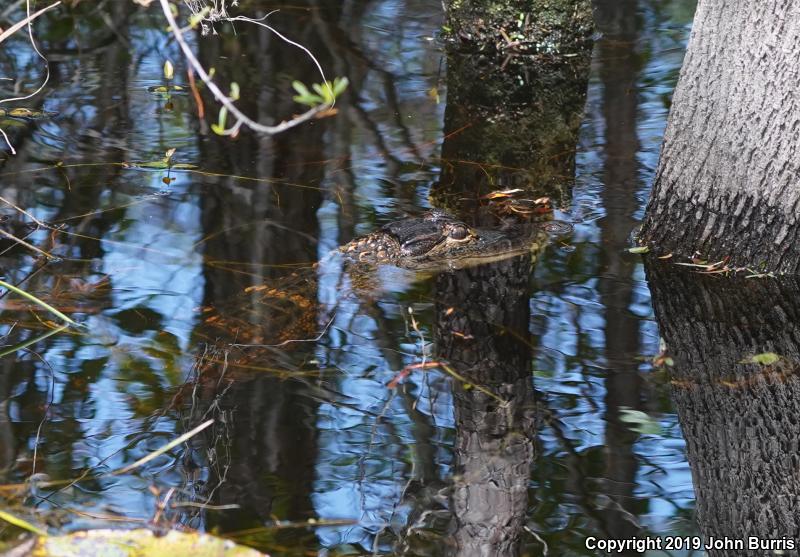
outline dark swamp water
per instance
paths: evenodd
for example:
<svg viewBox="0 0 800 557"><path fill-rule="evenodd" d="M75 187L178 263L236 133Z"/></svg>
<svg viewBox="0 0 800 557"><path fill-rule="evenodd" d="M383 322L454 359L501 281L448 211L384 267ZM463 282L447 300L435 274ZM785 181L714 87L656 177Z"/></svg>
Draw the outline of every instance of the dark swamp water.
<svg viewBox="0 0 800 557"><path fill-rule="evenodd" d="M644 209L694 9L692 0L599 0L596 5L597 32L593 50L554 72L513 72L525 109L515 121L487 121L475 68L444 51L440 2L388 0L302 1L289 5L250 2L253 15L281 7L270 23L313 51L330 76L348 76L351 85L337 104L338 114L269 139L244 132L234 140L219 138L200 123L192 95L158 98L146 89L161 82L164 59L176 62L176 82L185 83L185 65L157 10L115 1L43 18L37 26L39 44L50 60L50 83L30 105L59 113L39 122L2 121L18 152L0 151L1 196L57 230L26 228L29 219L6 205L4 227L60 258L48 263L26 250L2 245L2 277L49 302L85 325L36 340L52 328L47 314L16 296L4 295L0 328L6 346L34 341L2 357L0 380L0 492L9 510L57 530L139 526L148 522L211 531L275 555L596 555L585 539L735 533L747 512L724 507L749 485L729 484L727 497L704 499L716 526L698 524L694 477L722 477L713 464L726 458L723 442L700 455L714 431L699 431L691 381L665 364L653 305L665 314L709 299L702 286L680 274L658 288L659 269L645 271L641 257L625 252ZM573 223L573 232L554 238L534 264L526 257L473 269L423 277L384 268L360 295L340 263L324 258L332 249L391 220L446 202L459 205L469 185L490 180L497 188L525 186L556 201L558 218ZM219 81L242 84L241 108L261 121L277 121L301 110L291 101L291 81L319 82L314 65L265 30L241 25L235 35L192 39L204 64L215 67ZM36 87L42 67L20 35L0 49L0 77L27 76L22 86ZM189 441L133 470L111 475L211 418L216 422ZM123 161L156 161L174 147L176 158L199 169L164 172L124 166ZM681 549L647 555L703 555L703 551ZM406 366L447 360L452 374L435 367ZM766 352L772 342L764 338L750 353ZM6 541L20 531L0 526ZM684 300L669 297L669 288L681 289ZM53 486L47 480L83 479ZM781 293L753 291L750 298Z"/></svg>

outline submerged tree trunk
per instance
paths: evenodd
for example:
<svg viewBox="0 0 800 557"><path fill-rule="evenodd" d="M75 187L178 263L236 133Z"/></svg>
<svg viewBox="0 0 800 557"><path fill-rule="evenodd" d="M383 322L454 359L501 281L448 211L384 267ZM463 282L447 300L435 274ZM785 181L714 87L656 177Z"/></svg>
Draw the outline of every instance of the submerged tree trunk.
<svg viewBox="0 0 800 557"><path fill-rule="evenodd" d="M672 392L686 444L686 450L694 484L698 522L705 539L762 540L757 548L745 544L744 550L720 548L708 551L709 557L767 556L784 549L783 555L798 555L797 544L793 550L786 540L800 541L800 484L798 452L800 433L800 285L796 279L767 280L737 279L726 280L678 271L674 266L648 265L647 275L659 328L675 365L669 371ZM780 359L752 363L754 354L777 353Z"/></svg>
<svg viewBox="0 0 800 557"><path fill-rule="evenodd" d="M450 503L452 535L444 555L463 557L521 555L523 545L531 468L536 452L537 414L531 372L532 349L529 330L532 264L538 254L527 254L511 259L438 275L436 282L437 322L435 333L438 357L448 362L472 387L457 380L454 390L454 475ZM432 187L431 196L434 205L447 208L472 225L499 227L498 215L481 200L492 189L523 188L522 197L533 199L547 195L558 199L567 197L575 170L575 151L586 95L591 47L585 43L572 50L573 56L544 58L520 55L498 63L489 49L488 55L467 54L451 47L448 52L448 93L440 180ZM483 23L495 31L504 27L482 11ZM467 15L475 16L477 7L452 1ZM551 2L553 9L570 5L575 13L576 2ZM511 215L503 216L506 225L514 219ZM544 2L525 2L527 8ZM514 18L521 13L517 2Z"/></svg>
<svg viewBox="0 0 800 557"><path fill-rule="evenodd" d="M800 97L796 94L800 65L800 5L791 2L736 0L732 1L706 0L699 4L688 50L674 98L654 186L640 239L660 252L689 256L696 252L715 261L729 257L732 265L792 273L800 272L800 186L796 183L800 164L797 153L800 142Z"/></svg>
<svg viewBox="0 0 800 557"><path fill-rule="evenodd" d="M455 475L451 501L453 517L452 544L445 554L454 557L519 556L526 515L530 469L535 455L534 440L538 428L531 372L532 349L527 340L529 336L531 254L511 259L440 275L436 282L437 315L436 338L439 356L448 361L460 375L481 388L469 388L457 381L453 392L455 421Z"/></svg>

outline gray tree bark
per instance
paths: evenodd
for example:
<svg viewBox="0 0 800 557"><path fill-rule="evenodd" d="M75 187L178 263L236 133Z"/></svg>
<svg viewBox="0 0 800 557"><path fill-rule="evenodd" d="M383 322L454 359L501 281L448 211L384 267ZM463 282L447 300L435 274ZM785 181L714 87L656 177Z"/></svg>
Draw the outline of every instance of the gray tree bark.
<svg viewBox="0 0 800 557"><path fill-rule="evenodd" d="M796 155L800 142L800 96L796 93L800 72L800 4L775 0L753 2L749 0L701 0L696 13L693 31L674 98L652 194L640 239L659 252L690 256L696 252L715 261L729 257L732 265L791 273L800 272L800 187L797 182L800 165Z"/></svg>
<svg viewBox="0 0 800 557"><path fill-rule="evenodd" d="M674 365L669 372L672 393L684 437L695 490L698 523L705 538L747 540L750 536L763 540L800 540L800 461L798 457L800 425L800 284L794 277L766 282L741 278L721 281L717 278L678 271L675 267L662 264L646 267L658 325ZM753 549L715 549L708 552L709 557L769 556L778 554L764 546ZM772 364L748 363L755 354L774 352L782 357ZM797 556L799 551L784 546L783 555Z"/></svg>
<svg viewBox="0 0 800 557"><path fill-rule="evenodd" d="M520 554L527 506L530 469L535 455L534 440L538 428L531 370L532 348L527 342L530 313L530 276L533 255L526 255L507 260L441 275L436 280L437 304L437 320L436 333L437 351L460 374L498 398L456 382L453 393L455 420L455 475L451 500L453 519L451 526L452 542L445 555L456 557L511 557Z"/></svg>

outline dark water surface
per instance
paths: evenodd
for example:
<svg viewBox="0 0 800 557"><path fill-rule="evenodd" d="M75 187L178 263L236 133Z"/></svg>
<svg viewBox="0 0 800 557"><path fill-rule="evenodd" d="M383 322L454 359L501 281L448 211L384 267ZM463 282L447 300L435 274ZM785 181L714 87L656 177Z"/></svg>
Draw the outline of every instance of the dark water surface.
<svg viewBox="0 0 800 557"><path fill-rule="evenodd" d="M212 531L276 555L318 554L511 555L519 544L526 555L594 555L585 539L695 534L694 494L680 427L659 353L659 335L641 260L625 251L642 215L695 5L691 0L604 0L596 3L597 37L584 77L575 72L565 86L562 121L582 117L571 147L563 141L559 173L541 180L560 192L558 217L574 223L573 233L556 238L540 256L528 281L529 260L515 261L489 277L483 269L418 278L387 268L374 277L367 294L328 251L389 221L431 206L430 193L493 170L479 143L471 159L464 155L486 132L482 114L446 104L468 93L451 89L439 1L299 1L271 17L273 25L314 52L329 75L351 80L335 115L270 139L244 132L234 140L217 137L199 122L192 95L158 98L146 89L161 82L164 59L176 62L176 82L186 83L185 67L155 5L147 12L128 2L110 2L104 15L81 4L75 18L43 18L39 40L51 63L51 83L32 105L60 113L51 121L3 123L19 154L0 151L1 197L60 229L32 231L27 219L6 205L4 226L61 259L50 263L16 246L1 256L3 279L21 285L84 324L3 356L0 388L0 493L15 510L33 521L70 530L150 522ZM194 42L205 65L214 66L221 81L242 85L241 109L266 123L301 111L291 100L290 81L320 82L315 69L299 51L258 28L244 26ZM48 331L48 313L7 294L0 319L4 345L16 345ZM41 67L20 36L0 51L0 77L28 75L23 86L36 85ZM190 440L132 471L110 475L213 417L215 424ZM164 171L125 167L121 162L158 160L174 147L179 161L198 165L199 171ZM452 362L451 371L419 367L397 382L405 366L439 359ZM526 141L523 128L491 141L510 150ZM275 6L251 1L254 16ZM79 478L81 482L55 486L39 482ZM258 348L231 347L230 343L271 345ZM483 554L468 543L497 549ZM13 486L34 479L24 492ZM514 403L498 410L497 398ZM217 111L204 93L206 110Z"/></svg>

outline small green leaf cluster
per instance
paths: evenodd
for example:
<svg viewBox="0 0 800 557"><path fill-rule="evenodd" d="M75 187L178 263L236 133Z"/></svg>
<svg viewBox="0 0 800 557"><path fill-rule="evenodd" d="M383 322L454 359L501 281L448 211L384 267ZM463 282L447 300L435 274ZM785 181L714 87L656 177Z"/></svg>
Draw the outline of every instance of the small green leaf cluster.
<svg viewBox="0 0 800 557"><path fill-rule="evenodd" d="M294 81L292 85L298 95L294 96L293 100L298 103L311 107L315 107L321 105L333 105L336 99L347 87L350 81L345 77L336 77L333 82L327 81L323 84L313 84L312 88L316 93L311 92L306 85L299 81Z"/></svg>
<svg viewBox="0 0 800 557"><path fill-rule="evenodd" d="M219 135L224 135L226 131L226 126L228 110L225 106L220 108L217 123L210 126L213 132ZM230 87L230 91L228 99L234 102L240 99L240 88L237 82L231 82Z"/></svg>

